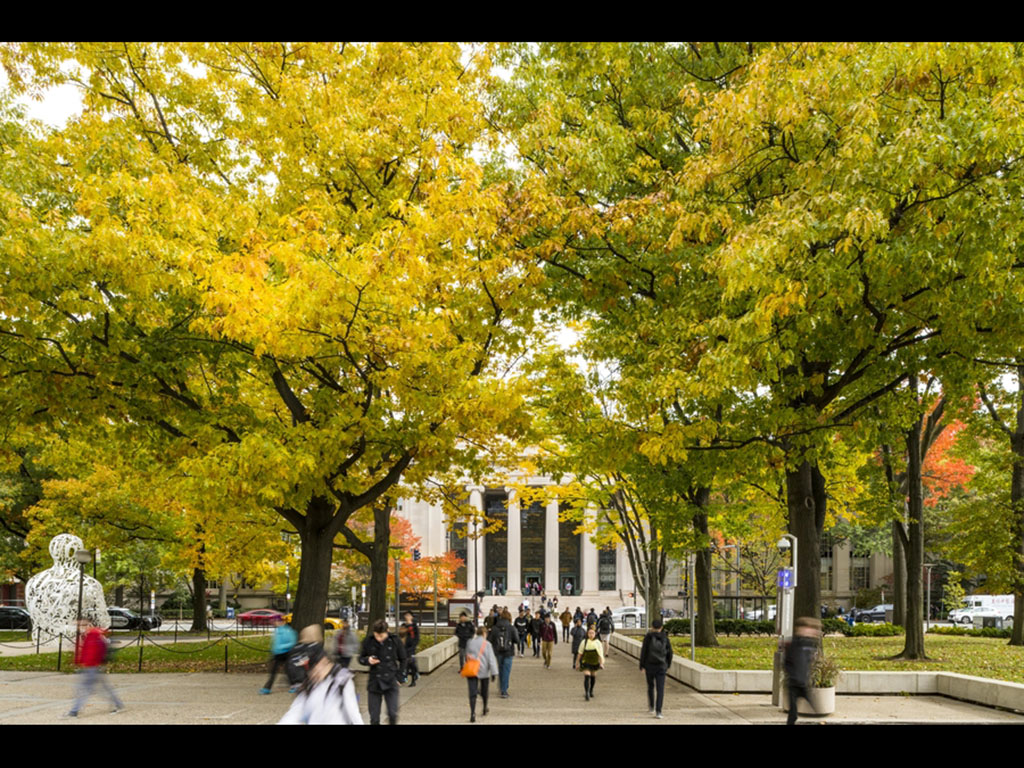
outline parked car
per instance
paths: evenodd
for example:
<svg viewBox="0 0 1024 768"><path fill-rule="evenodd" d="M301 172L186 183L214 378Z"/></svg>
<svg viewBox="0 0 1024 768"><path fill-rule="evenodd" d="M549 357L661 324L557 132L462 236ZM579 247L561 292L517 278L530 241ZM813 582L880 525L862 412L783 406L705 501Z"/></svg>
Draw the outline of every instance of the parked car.
<svg viewBox="0 0 1024 768"><path fill-rule="evenodd" d="M764 620L764 609L755 609L746 611L744 618L748 620L759 621ZM768 606L767 610L768 614L767 619L771 621L775 620L777 612L777 606L773 604Z"/></svg>
<svg viewBox="0 0 1024 768"><path fill-rule="evenodd" d="M0 629L31 629L31 619L30 615L26 609L15 606L0 606Z"/></svg>
<svg viewBox="0 0 1024 768"><path fill-rule="evenodd" d="M323 629L328 630L336 630L341 628L341 619L330 616L326 616L323 620ZM285 622L286 623L291 624L293 616L294 615L290 612L283 617Z"/></svg>
<svg viewBox="0 0 1024 768"><path fill-rule="evenodd" d="M270 626L274 624L277 619L285 617L281 612L268 609L255 609L240 614L236 617L241 626Z"/></svg>
<svg viewBox="0 0 1024 768"><path fill-rule="evenodd" d="M1007 614L1005 610L991 606L986 607L980 606L974 606L969 608L957 609L950 612L948 617L950 621L966 625L970 625L974 623L976 618L981 619L987 617L997 617L1001 618L1006 622L1012 623L1013 619L1012 613Z"/></svg>
<svg viewBox="0 0 1024 768"><path fill-rule="evenodd" d="M631 606L624 606L612 610L612 618L615 629L642 627L645 623L646 615L646 608Z"/></svg>
<svg viewBox="0 0 1024 768"><path fill-rule="evenodd" d="M886 612L893 610L894 604L880 604L868 609L859 610L853 615L854 621L863 623L874 622L882 622L886 621Z"/></svg>
<svg viewBox="0 0 1024 768"><path fill-rule="evenodd" d="M110 629L117 629L136 630L140 628L145 629L150 629L149 621L144 621L142 617L127 608L116 607L108 607L108 613L111 622Z"/></svg>

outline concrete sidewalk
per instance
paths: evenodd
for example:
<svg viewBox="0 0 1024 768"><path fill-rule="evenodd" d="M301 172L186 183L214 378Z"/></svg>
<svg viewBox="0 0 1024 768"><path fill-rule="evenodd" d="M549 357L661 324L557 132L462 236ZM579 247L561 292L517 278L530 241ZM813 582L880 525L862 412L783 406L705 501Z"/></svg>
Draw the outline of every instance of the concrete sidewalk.
<svg viewBox="0 0 1024 768"><path fill-rule="evenodd" d="M567 644L556 645L554 667L547 671L538 657L515 658L512 670L509 699L500 699L494 682L489 715L481 718L482 705L477 704L477 724L527 725L670 725L784 724L786 714L771 705L768 694L700 694L679 683L668 680L663 720L655 720L647 711L645 679L634 660L614 650L598 677L593 701L584 702L582 676L572 670ZM110 714L108 702L95 693L78 719L60 719L70 706L75 683L75 676L57 673L0 671L0 725L27 724L275 724L292 701L280 679L273 695L257 695L266 675L210 673L130 674L111 675L111 681L127 708L116 715ZM980 724L987 723L1024 724L1024 716L935 696L867 696L839 695L836 714L826 718L801 718L800 724ZM469 724L467 682L457 674L455 662L448 662L413 688L402 687L400 724ZM361 708L366 718L366 675L360 672L356 679Z"/></svg>

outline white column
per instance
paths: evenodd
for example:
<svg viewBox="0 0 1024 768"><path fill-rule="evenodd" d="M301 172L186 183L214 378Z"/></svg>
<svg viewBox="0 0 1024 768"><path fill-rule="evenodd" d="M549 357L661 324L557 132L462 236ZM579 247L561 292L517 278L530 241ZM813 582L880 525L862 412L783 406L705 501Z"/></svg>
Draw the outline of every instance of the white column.
<svg viewBox="0 0 1024 768"><path fill-rule="evenodd" d="M520 594L523 587L521 567L521 517L520 500L515 494L514 489L505 489L508 494L507 517L507 577L508 581L506 588L509 594Z"/></svg>
<svg viewBox="0 0 1024 768"><path fill-rule="evenodd" d="M476 535L480 525L475 521L470 521L467 527L467 581L466 588L472 594L482 587L483 560L483 538ZM482 491L478 488L471 488L470 493L470 505L477 513L482 514L483 506L483 498Z"/></svg>
<svg viewBox="0 0 1024 768"><path fill-rule="evenodd" d="M560 588L559 583L559 551L558 547L559 527L558 523L559 507L558 500L548 502L546 507L545 524L545 563L544 588L547 593L557 592Z"/></svg>
<svg viewBox="0 0 1024 768"><path fill-rule="evenodd" d="M581 570L582 588L584 592L596 592L599 586L598 573L598 551L589 534L584 533L581 542ZM596 509L590 506L586 512L588 522L596 518Z"/></svg>

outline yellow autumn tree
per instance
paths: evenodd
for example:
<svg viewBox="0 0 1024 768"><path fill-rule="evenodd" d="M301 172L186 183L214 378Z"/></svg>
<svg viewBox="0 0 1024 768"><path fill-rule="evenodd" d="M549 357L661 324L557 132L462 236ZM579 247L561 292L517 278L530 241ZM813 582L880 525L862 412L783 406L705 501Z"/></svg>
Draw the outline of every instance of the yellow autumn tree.
<svg viewBox="0 0 1024 768"><path fill-rule="evenodd" d="M32 94L66 81L81 87L85 111L58 132L24 126L16 141L4 145L4 161L19 172L3 174L0 186L0 247L5 255L0 282L0 328L6 341L0 379L23 392L28 416L100 440L115 454L142 445L171 470L152 474L206 499L208 513L230 520L239 508L271 508L300 534L303 553L294 615L300 624L318 623L325 609L333 544L355 512L382 499L400 480L412 488L457 462L472 464L498 434L519 431L521 386L517 377L494 375L523 350L534 323L530 287L540 278L515 245L520 216L513 192L479 161L490 148L480 94L490 64L482 53L436 44L122 44L7 44L0 53L15 92Z"/></svg>

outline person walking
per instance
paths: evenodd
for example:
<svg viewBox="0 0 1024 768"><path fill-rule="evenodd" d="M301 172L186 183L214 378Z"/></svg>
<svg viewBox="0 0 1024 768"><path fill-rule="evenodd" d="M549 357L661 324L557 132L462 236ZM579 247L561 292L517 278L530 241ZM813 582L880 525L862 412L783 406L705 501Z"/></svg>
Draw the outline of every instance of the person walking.
<svg viewBox="0 0 1024 768"><path fill-rule="evenodd" d="M260 695L269 695L272 691L274 681L279 669L283 668L287 671L289 654L297 642L297 635L295 631L289 624L285 623L282 616L278 616L274 619L275 629L271 641L269 668L269 677L265 684L260 691ZM294 684L289 691L293 693L298 689Z"/></svg>
<svg viewBox="0 0 1024 768"><path fill-rule="evenodd" d="M386 702L389 724L397 724L399 699L399 675L405 664L406 658L403 644L389 632L387 622L383 619L375 621L362 645L359 658L359 664L369 667L367 690L369 712L372 725L380 725L381 702Z"/></svg>
<svg viewBox="0 0 1024 768"><path fill-rule="evenodd" d="M510 698L509 688L511 670L516 647L518 643L518 635L510 620L511 616L506 608L488 634L489 641L492 646L499 665L499 685L501 698Z"/></svg>
<svg viewBox="0 0 1024 768"><path fill-rule="evenodd" d="M469 699L471 715L470 722L476 722L476 702L478 694L482 700L483 707L481 715L485 716L489 713L488 702L489 685L499 673L499 664L491 643L487 642L488 633L486 628L482 626L476 629L477 635L469 641L467 649L467 661L474 660L477 668L475 674L469 674L471 669L463 673L467 678Z"/></svg>
<svg viewBox="0 0 1024 768"><path fill-rule="evenodd" d="M547 614L541 627L541 642L543 659L545 668L550 670L553 652L553 645L558 643L558 632L550 614Z"/></svg>
<svg viewBox="0 0 1024 768"><path fill-rule="evenodd" d="M98 680L113 704L111 713L116 713L124 709L124 705L107 679L105 673L105 667L109 653L109 643L103 630L94 624L87 618L81 618L78 623L79 634L76 640L74 662L79 669L75 697L71 710L64 717L77 717L90 695Z"/></svg>
<svg viewBox="0 0 1024 768"><path fill-rule="evenodd" d="M455 634L458 639L459 647L459 671L461 672L466 660L467 649L467 645L475 634L475 629L466 611L462 611L455 629Z"/></svg>
<svg viewBox="0 0 1024 768"><path fill-rule="evenodd" d="M530 620L529 613L524 609L520 609L519 614L513 623L513 625L516 630L518 638L517 647L519 657L524 657L525 653L525 648L530 625Z"/></svg>
<svg viewBox="0 0 1024 768"><path fill-rule="evenodd" d="M810 683L812 666L819 647L821 631L821 621L813 617L798 617L794 623L794 635L784 646L784 667L788 692L789 707L787 725L795 725L798 714L798 703L800 698L808 699L808 687Z"/></svg>
<svg viewBox="0 0 1024 768"><path fill-rule="evenodd" d="M351 659L359 654L360 646L359 639L356 633L352 629L348 619L343 619L341 627L336 634L336 654L340 667L346 669L350 668Z"/></svg>
<svg viewBox="0 0 1024 768"><path fill-rule="evenodd" d="M585 700L588 701L594 697L594 688L596 681L596 672L604 667L603 646L596 636L596 630L591 626L587 631L586 639L580 645L577 658L577 667L583 671L585 692Z"/></svg>
<svg viewBox="0 0 1024 768"><path fill-rule="evenodd" d="M569 642L570 631L573 621L573 617L567 606L561 615L559 616L562 626L562 638L563 642Z"/></svg>
<svg viewBox="0 0 1024 768"><path fill-rule="evenodd" d="M420 630L411 612L404 613L405 621L402 626L404 630L404 643L407 660L405 670L403 674L403 683L411 675L412 681L408 686L415 687L420 676L417 662L415 657L420 639Z"/></svg>
<svg viewBox="0 0 1024 768"><path fill-rule="evenodd" d="M606 608L597 621L597 628L603 647L603 652L606 658L610 652L610 637L614 630L614 624L610 609Z"/></svg>
<svg viewBox="0 0 1024 768"><path fill-rule="evenodd" d="M306 642L296 648L306 659L306 675L291 706L278 724L364 724L360 713L351 670L334 664L326 653L323 643L315 639L322 629L317 625L312 625L303 630L303 637L310 638L312 642Z"/></svg>
<svg viewBox="0 0 1024 768"><path fill-rule="evenodd" d="M540 639L541 629L543 625L542 611L538 610L530 620L530 626L531 646L533 650L533 657L540 657Z"/></svg>
<svg viewBox="0 0 1024 768"><path fill-rule="evenodd" d="M639 667L646 675L649 712L658 719L662 719L662 712L666 677L672 658L672 650L669 637L663 630L663 620L659 617L652 621L650 630L645 636L642 646L639 661Z"/></svg>
<svg viewBox="0 0 1024 768"><path fill-rule="evenodd" d="M574 619L574 625L570 633L572 642L571 646L572 662L573 670L577 669L577 658L580 645L586 637L586 630L582 625L582 617Z"/></svg>

